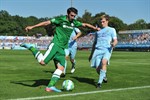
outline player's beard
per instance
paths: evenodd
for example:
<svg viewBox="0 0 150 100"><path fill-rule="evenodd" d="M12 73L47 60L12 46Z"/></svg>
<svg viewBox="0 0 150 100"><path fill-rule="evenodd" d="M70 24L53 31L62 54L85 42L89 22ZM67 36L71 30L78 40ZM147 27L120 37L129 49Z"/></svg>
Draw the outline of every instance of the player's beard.
<svg viewBox="0 0 150 100"><path fill-rule="evenodd" d="M72 23L74 19L70 19L68 15L67 17L70 23L71 22Z"/></svg>

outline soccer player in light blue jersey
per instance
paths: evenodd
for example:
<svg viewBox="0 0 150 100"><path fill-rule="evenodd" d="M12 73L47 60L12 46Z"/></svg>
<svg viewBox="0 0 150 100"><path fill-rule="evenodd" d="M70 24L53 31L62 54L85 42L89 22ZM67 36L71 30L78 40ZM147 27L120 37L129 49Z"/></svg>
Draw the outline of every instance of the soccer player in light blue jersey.
<svg viewBox="0 0 150 100"><path fill-rule="evenodd" d="M91 67L96 68L96 70L99 74L98 85L97 83L97 88L101 88L102 82L107 82L106 76L107 66L109 63L109 61L111 57L113 49L117 44L118 43L117 39L116 30L113 28L108 26L109 20L109 16L107 15L102 15L101 18L101 22L102 28L101 30L96 32L95 35L95 41L94 41L92 49L91 54L89 57L89 62L91 59Z"/></svg>
<svg viewBox="0 0 150 100"><path fill-rule="evenodd" d="M75 64L76 62L75 57L77 50L77 44L76 39L81 36L82 33L81 32L78 28L74 28L74 29L70 37L69 44L68 45L68 49L66 49L66 53L68 53L65 55L70 56L70 61L72 65L71 73L74 73L75 69Z"/></svg>

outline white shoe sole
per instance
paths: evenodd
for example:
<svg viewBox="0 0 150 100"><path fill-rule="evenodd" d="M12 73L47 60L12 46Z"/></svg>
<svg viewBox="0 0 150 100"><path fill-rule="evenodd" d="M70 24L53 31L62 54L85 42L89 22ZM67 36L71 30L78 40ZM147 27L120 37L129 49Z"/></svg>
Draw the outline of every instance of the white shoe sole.
<svg viewBox="0 0 150 100"><path fill-rule="evenodd" d="M74 73L75 71L74 67L71 71L71 73Z"/></svg>

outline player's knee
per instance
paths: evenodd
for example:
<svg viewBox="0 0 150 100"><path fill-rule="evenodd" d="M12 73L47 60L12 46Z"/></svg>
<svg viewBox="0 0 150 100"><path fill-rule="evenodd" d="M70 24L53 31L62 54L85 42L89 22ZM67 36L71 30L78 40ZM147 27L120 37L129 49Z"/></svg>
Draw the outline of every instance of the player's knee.
<svg viewBox="0 0 150 100"><path fill-rule="evenodd" d="M64 66L59 63L57 64L57 68L63 71L64 71Z"/></svg>
<svg viewBox="0 0 150 100"><path fill-rule="evenodd" d="M64 67L62 66L58 66L58 69L62 71L64 71Z"/></svg>
<svg viewBox="0 0 150 100"><path fill-rule="evenodd" d="M108 61L105 59L102 60L102 65L105 66L106 66Z"/></svg>
<svg viewBox="0 0 150 100"><path fill-rule="evenodd" d="M66 56L65 59L68 60L69 58L69 56Z"/></svg>

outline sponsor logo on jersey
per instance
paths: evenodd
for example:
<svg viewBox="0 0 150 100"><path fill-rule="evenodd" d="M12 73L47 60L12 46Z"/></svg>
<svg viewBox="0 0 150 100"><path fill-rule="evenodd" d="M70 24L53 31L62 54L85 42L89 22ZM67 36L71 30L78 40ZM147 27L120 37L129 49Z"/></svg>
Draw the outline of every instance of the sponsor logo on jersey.
<svg viewBox="0 0 150 100"><path fill-rule="evenodd" d="M63 28L67 28L72 29L74 28L71 26L63 25Z"/></svg>

